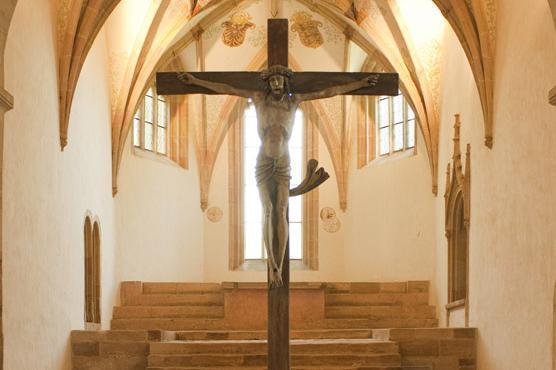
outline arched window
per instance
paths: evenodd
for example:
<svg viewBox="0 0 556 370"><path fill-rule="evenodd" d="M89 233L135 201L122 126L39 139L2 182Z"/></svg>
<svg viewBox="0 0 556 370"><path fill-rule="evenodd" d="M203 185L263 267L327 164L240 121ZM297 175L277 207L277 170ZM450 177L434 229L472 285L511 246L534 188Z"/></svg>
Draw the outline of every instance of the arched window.
<svg viewBox="0 0 556 370"><path fill-rule="evenodd" d="M88 215L85 220L84 230L85 252L85 322L87 328L91 328L98 329L101 323L100 308L100 229L99 224L96 220L93 225L91 218Z"/></svg>
<svg viewBox="0 0 556 370"><path fill-rule="evenodd" d="M230 268L235 269L255 266L264 267L264 264L256 265L266 257L262 234L263 213L255 178L255 167L260 145L257 129L257 116L253 104L248 104L238 112L238 118L229 131L230 163L229 169L230 199ZM306 195L290 198L289 207L290 237L290 259L293 265L305 266L314 269L318 268L317 255L318 231L318 190L314 190ZM311 158L317 159L318 153L317 133L301 109L296 112L295 122L289 144L292 177L290 186L294 187L302 181L307 160Z"/></svg>
<svg viewBox="0 0 556 370"><path fill-rule="evenodd" d="M168 157L184 168L188 167L187 158L187 101L185 97L167 97L157 94L154 86L148 89L144 97L141 101L133 119L133 143L134 147Z"/></svg>
<svg viewBox="0 0 556 370"><path fill-rule="evenodd" d="M416 117L405 96L401 92L398 96L362 97L356 102L360 105L358 110L360 118L357 121L357 164L358 168L362 168L368 163L379 157L385 157L415 148L416 142Z"/></svg>
<svg viewBox="0 0 556 370"><path fill-rule="evenodd" d="M414 148L415 146L415 115L413 111L402 94L393 97L389 96L382 96L377 99L376 115L377 129L377 156L384 156Z"/></svg>

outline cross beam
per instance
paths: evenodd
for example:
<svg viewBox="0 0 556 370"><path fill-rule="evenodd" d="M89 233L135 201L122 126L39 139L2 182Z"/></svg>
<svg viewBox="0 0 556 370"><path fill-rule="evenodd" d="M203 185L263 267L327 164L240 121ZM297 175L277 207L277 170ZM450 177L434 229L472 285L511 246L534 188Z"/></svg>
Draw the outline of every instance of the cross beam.
<svg viewBox="0 0 556 370"><path fill-rule="evenodd" d="M294 72L293 76L290 81L290 92L294 94L315 92L326 88L360 80L368 76L379 76L377 85L363 88L350 92L345 95L376 95L393 96L398 95L398 74L386 73L344 72ZM190 72L193 76L215 82L222 82L235 87L247 90L264 90L266 86L260 77L260 72ZM219 94L205 87L195 85L185 85L177 78L178 72L159 72L157 76L157 91L159 95L198 94L214 95Z"/></svg>
<svg viewBox="0 0 556 370"><path fill-rule="evenodd" d="M282 267L282 287L269 287L268 294L268 370L290 370L289 337L289 248L288 242ZM341 94L346 95L398 95L398 74L326 72L296 72L290 80L290 93L295 94L306 94L348 84L355 81L362 81L366 78L376 82L360 89ZM268 24L268 66L278 65L288 67L288 19L269 19ZM249 91L264 91L266 87L258 72L192 72L191 74L200 79L228 85L238 89ZM159 95L196 94L219 94L211 89L193 84L185 84L178 77L178 73L174 72L157 73L157 89ZM311 190L329 177L322 169L314 172L317 166L316 161L310 161L308 167L308 177L301 188L290 189L290 196L298 195ZM274 256L278 255L280 248L277 233L275 231L271 249ZM277 230L277 216L272 217L273 230ZM272 203L276 204L275 198Z"/></svg>

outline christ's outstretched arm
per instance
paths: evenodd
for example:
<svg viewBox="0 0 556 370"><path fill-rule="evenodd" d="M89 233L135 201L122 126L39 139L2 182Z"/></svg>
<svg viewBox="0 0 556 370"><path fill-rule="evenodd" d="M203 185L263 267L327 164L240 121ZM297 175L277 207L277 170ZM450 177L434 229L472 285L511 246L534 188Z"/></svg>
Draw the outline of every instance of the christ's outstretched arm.
<svg viewBox="0 0 556 370"><path fill-rule="evenodd" d="M364 87L374 86L378 83L379 75L372 75L361 80L356 81L349 83L343 85L335 86L319 91L309 93L301 94L296 94L296 98L301 102L311 100L322 99L344 94L357 90Z"/></svg>
<svg viewBox="0 0 556 370"><path fill-rule="evenodd" d="M217 93L227 95L231 95L238 96L246 98L252 97L257 93L254 91L239 89L231 86L227 84L216 82L209 81L197 78L191 74L186 72L178 73L178 78L182 83L190 85L195 85L207 88Z"/></svg>

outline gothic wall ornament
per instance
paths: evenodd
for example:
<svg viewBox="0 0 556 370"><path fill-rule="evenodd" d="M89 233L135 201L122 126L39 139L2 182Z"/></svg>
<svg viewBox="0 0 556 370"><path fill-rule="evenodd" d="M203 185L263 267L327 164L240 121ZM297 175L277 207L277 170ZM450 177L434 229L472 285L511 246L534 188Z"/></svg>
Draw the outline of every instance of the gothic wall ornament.
<svg viewBox="0 0 556 370"><path fill-rule="evenodd" d="M469 243L470 209L470 145L467 144L465 170L463 166L460 145L460 117L458 113L455 117L454 134L454 144L452 162L447 165L445 199L445 234L448 241L448 302L446 306L447 314L447 326L450 326L450 316L452 311L464 308L465 323L468 327L469 307Z"/></svg>
<svg viewBox="0 0 556 370"><path fill-rule="evenodd" d="M236 47L241 46L244 42L246 38L246 34L249 29L253 29L256 27L254 23L251 22L252 17L248 13L244 11L240 11L233 14L228 21L223 22L221 26L225 29L222 35L222 42L226 45L230 47Z"/></svg>
<svg viewBox="0 0 556 370"><path fill-rule="evenodd" d="M317 48L323 45L324 39L322 34L319 29L319 28L323 26L322 22L312 19L311 15L303 11L299 11L294 13L292 17L292 23L291 30L299 35L301 43L305 46L311 48Z"/></svg>

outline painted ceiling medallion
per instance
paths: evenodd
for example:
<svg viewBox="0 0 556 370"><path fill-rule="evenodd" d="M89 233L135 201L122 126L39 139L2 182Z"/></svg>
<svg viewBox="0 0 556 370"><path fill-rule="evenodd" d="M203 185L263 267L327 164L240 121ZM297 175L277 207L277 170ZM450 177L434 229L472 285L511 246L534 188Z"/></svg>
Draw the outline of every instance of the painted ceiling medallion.
<svg viewBox="0 0 556 370"><path fill-rule="evenodd" d="M233 14L228 21L223 22L221 26L225 29L222 35L222 40L224 44L230 47L237 47L243 44L245 40L247 31L248 30L256 27L254 23L251 22L252 17L248 13L244 11L240 11Z"/></svg>
<svg viewBox="0 0 556 370"><path fill-rule="evenodd" d="M291 30L299 35L300 40L303 45L310 48L317 48L323 45L324 39L322 34L319 29L319 28L323 26L322 22L312 19L311 15L303 11L299 11L294 13L292 17L292 23Z"/></svg>
<svg viewBox="0 0 556 370"><path fill-rule="evenodd" d="M207 217L211 222L216 223L220 221L222 219L223 215L223 211L218 207L211 207L206 211Z"/></svg>

